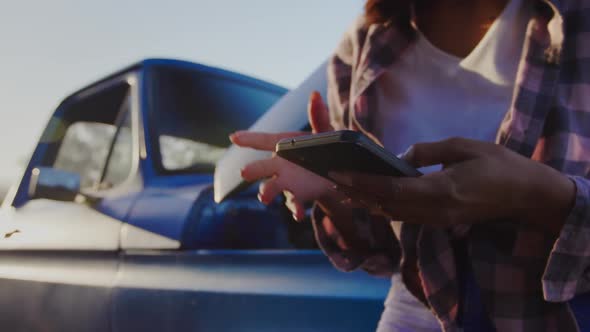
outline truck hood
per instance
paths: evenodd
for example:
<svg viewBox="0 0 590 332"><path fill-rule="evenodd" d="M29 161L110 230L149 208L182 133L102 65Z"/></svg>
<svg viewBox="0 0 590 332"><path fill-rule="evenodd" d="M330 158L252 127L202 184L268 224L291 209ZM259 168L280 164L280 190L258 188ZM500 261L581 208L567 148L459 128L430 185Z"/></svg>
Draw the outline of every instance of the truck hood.
<svg viewBox="0 0 590 332"><path fill-rule="evenodd" d="M265 132L279 132L300 130L308 124L307 113L307 105L310 94L314 91L318 91L325 96L327 81L326 77L327 61L315 69L312 73L303 83L285 95L264 114L249 130ZM217 164L214 176L214 198L217 204L233 193L238 191L246 185L239 172L242 168L253 161L268 158L272 153L244 148L232 145Z"/></svg>

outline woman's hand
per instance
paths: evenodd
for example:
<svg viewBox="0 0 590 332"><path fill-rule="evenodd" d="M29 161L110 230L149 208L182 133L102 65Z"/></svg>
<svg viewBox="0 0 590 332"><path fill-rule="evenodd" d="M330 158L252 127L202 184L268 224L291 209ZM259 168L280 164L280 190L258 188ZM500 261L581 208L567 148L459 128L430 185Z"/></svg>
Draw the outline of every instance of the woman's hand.
<svg viewBox="0 0 590 332"><path fill-rule="evenodd" d="M361 202L371 209L392 219L424 224L445 226L495 220L502 218L531 223L555 232L560 230L571 208L575 195L575 184L568 178L554 169L517 154L500 145L459 138L454 138L438 142L417 144L410 148L403 158L416 167L443 164L443 170L416 178L403 178L376 176L367 174L335 173L330 175L338 185L337 189L353 199Z"/></svg>
<svg viewBox="0 0 590 332"><path fill-rule="evenodd" d="M278 194L285 193L287 200L287 206L293 214L294 218L299 221L304 219L305 215L304 203L311 201L318 200L331 195L340 195L333 190L333 183L297 165L274 155L270 158L256 161L249 164L242 169L242 177L246 180L251 182L263 179L268 179L260 185L259 194L259 200L265 204L269 204ZM233 134L229 137L233 143L240 146L269 151L274 151L276 144L280 139L310 134L306 132L291 132L274 134L255 132L241 131ZM308 115L314 133L319 132L332 131L333 129L330 124L328 111L319 93L315 92L311 95L308 107Z"/></svg>

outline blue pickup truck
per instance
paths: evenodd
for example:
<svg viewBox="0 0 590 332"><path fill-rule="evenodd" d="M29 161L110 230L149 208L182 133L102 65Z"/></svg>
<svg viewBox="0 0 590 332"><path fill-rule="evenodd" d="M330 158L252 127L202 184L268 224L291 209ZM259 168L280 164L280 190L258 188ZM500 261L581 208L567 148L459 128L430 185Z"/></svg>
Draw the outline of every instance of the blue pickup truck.
<svg viewBox="0 0 590 332"><path fill-rule="evenodd" d="M267 207L256 201L256 186L240 185L217 204L213 187L215 167L230 147L227 135L235 130L249 128L270 108L279 115L289 103L280 103L302 89L290 92L278 86L228 71L176 60L150 59L141 62L98 81L66 97L52 115L22 177L7 196L0 213L0 326L2 331L257 331L371 331L375 328L388 287L388 280L374 278L362 273L342 273L335 270L317 248L309 223L295 224L279 200ZM239 174L239 163L226 163L223 171ZM305 115L303 99L295 112ZM300 128L301 123L281 124Z"/></svg>

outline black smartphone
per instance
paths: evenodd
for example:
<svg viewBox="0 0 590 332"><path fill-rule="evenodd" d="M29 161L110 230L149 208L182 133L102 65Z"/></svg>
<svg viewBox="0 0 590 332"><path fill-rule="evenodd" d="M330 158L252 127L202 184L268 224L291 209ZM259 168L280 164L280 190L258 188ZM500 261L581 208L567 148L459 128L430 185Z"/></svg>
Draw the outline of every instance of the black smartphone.
<svg viewBox="0 0 590 332"><path fill-rule="evenodd" d="M423 174L403 160L390 153L361 132L346 130L302 136L280 140L275 147L277 155L303 167L321 176L329 179L328 173L334 171L367 173L376 175L406 177L416 177Z"/></svg>

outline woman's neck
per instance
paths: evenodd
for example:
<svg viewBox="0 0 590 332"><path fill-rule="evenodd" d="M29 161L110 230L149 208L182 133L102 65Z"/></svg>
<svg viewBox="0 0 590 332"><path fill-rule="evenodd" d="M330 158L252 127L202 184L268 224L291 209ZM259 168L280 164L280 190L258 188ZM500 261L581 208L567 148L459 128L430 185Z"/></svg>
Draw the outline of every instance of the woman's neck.
<svg viewBox="0 0 590 332"><path fill-rule="evenodd" d="M414 21L418 28L433 45L450 54L463 58L467 56L479 43L495 20L502 12L509 0L416 0Z"/></svg>

